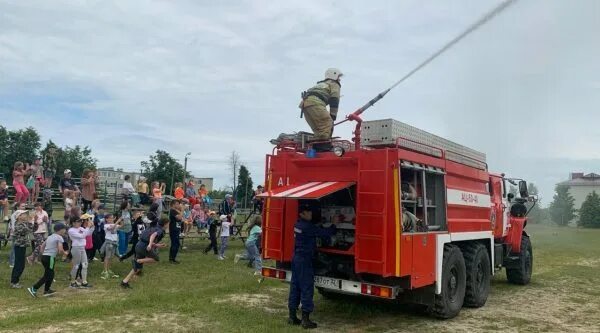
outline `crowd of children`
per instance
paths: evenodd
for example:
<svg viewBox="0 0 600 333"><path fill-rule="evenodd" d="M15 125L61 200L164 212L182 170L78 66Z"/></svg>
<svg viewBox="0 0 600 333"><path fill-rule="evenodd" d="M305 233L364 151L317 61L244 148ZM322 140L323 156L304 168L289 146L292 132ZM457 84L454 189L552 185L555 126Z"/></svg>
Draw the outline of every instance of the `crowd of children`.
<svg viewBox="0 0 600 333"><path fill-rule="evenodd" d="M104 265L100 278L106 280L120 277L110 269L115 256L122 262L130 258L133 268L119 283L124 288L129 288L132 277L140 274L145 264L159 262L158 249L166 247L162 242L167 230L170 238L169 262L179 264L177 257L180 249L186 250L181 241L196 227L198 233L207 233L211 242L202 253L213 252L218 260L225 260L229 239L233 234L233 214L235 203L229 195L216 213L208 209L209 198L205 187L201 186L197 192L190 189L194 183L188 183L184 191L182 183L178 183L174 192L175 198L169 202L168 218L163 218L165 183L152 182L150 194L145 179L138 183L137 190L129 183L116 216L106 211L106 207L95 197L96 174L89 170L83 171L82 192L72 179L70 170L66 170L58 188L63 196L64 214L62 222L52 220L52 191L49 186L35 194L33 210L27 210L26 202L29 195L24 179L28 173L39 178L40 183L47 184L43 168L37 159L33 167L16 162L13 174L13 183L16 194L13 207L9 205L7 181L0 179L0 210L8 221L8 236L11 242L9 264L12 269L10 282L11 287L17 289L22 288L20 280L27 263L31 265L40 263L44 268L44 274L35 284L27 289L31 296L37 297L42 286L44 296L53 294L51 287L54 281L56 261L70 262L70 288L91 288L92 284L88 280L88 268L91 262L99 261ZM256 275L261 275L260 245L261 225L259 216L248 228L249 236L245 243L246 253L235 257L235 261L248 260ZM146 213L141 204L151 204ZM134 195L141 199L136 202ZM37 201L40 194L43 200Z"/></svg>

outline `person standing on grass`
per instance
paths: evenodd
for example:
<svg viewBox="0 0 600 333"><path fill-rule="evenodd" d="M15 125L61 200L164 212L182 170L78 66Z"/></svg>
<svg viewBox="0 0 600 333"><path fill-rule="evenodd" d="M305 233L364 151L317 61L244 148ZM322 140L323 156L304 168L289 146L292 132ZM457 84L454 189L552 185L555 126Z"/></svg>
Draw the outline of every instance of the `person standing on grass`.
<svg viewBox="0 0 600 333"><path fill-rule="evenodd" d="M225 252L228 246L228 242L230 234L230 228L231 224L230 219L231 218L226 215L222 215L220 216L221 226L221 231L220 235L221 241L221 245L218 260L222 260L226 259L225 254Z"/></svg>
<svg viewBox="0 0 600 333"><path fill-rule="evenodd" d="M47 213L43 210L42 203L36 202L34 206L34 224L33 228L34 232L34 248L32 253L27 259L28 263L31 264L37 262L39 257L40 251L41 246L45 240L45 238L47 231L49 218Z"/></svg>
<svg viewBox="0 0 600 333"><path fill-rule="evenodd" d="M88 169L84 169L81 181L82 190L81 192L82 196L83 210L86 214L90 208L96 194L96 187L98 184L98 178L96 174L92 171Z"/></svg>
<svg viewBox="0 0 600 333"><path fill-rule="evenodd" d="M132 228L132 232L131 243L132 245L130 250L124 255L119 258L121 262L135 254L136 245L139 241L139 238L145 229L145 225L143 217L142 210L138 208L138 209L134 208Z"/></svg>
<svg viewBox="0 0 600 333"><path fill-rule="evenodd" d="M236 263L240 260L247 260L251 262L255 270L254 275L261 275L262 266L262 262L260 256L257 244L259 240L262 233L261 225L262 219L259 215L255 219L253 224L250 228L249 235L245 243L246 250L246 254L244 255L237 254L234 259L234 263Z"/></svg>
<svg viewBox="0 0 600 333"><path fill-rule="evenodd" d="M54 280L54 272L56 257L60 254L67 254L63 247L63 240L62 235L65 234L66 227L63 223L54 224L54 233L42 244L42 255L41 262L44 268L44 275L31 287L27 289L32 297L37 297L37 293L43 284L44 286L44 296L49 296L55 293L51 288L51 286Z"/></svg>
<svg viewBox="0 0 600 333"><path fill-rule="evenodd" d="M179 251L180 245L180 239L181 227L183 219L183 215L181 211L181 203L177 198L171 202L171 208L169 212L169 236L171 241L169 257L169 262L173 264L179 264L180 262L176 260L177 255Z"/></svg>
<svg viewBox="0 0 600 333"><path fill-rule="evenodd" d="M203 252L206 254L211 250L215 253L213 254L218 255L217 233L217 229L220 224L215 212L211 211L208 215L207 221L210 243L207 247Z"/></svg>
<svg viewBox="0 0 600 333"><path fill-rule="evenodd" d="M9 216L10 206L8 198L8 189L6 180L2 179L0 181L0 208L2 208L1 214L0 217L0 221L3 221L5 216Z"/></svg>
<svg viewBox="0 0 600 333"><path fill-rule="evenodd" d="M166 247L166 245L160 241L163 239L169 220L163 218L157 221L157 226L144 230L140 236L140 239L136 246L135 251L136 255L132 262L133 268L125 278L121 282L120 286L126 289L130 289L129 281L137 274L138 276L141 272L144 264L152 264L159 261L158 249Z"/></svg>
<svg viewBox="0 0 600 333"><path fill-rule="evenodd" d="M14 265L11 276L11 288L18 289L22 288L19 282L25 267L25 256L26 248L29 242L28 236L32 231L30 224L30 218L28 210L18 210L16 213L16 223L14 229Z"/></svg>
<svg viewBox="0 0 600 333"><path fill-rule="evenodd" d="M128 246L131 235L132 227L131 204L127 201L122 202L120 207L121 215L115 224L118 224L120 227L118 231L118 253L117 251L119 257L123 256L127 251Z"/></svg>
<svg viewBox="0 0 600 333"><path fill-rule="evenodd" d="M69 236L72 242L71 247L72 260L71 279L70 288L88 288L92 286L88 284L87 278L88 268L88 258L85 250L86 244L86 239L88 235L92 235L94 228L93 223L90 227L89 220L90 216L85 214L78 218L71 218L72 226L68 231ZM81 284L77 282L77 273L81 267Z"/></svg>
<svg viewBox="0 0 600 333"><path fill-rule="evenodd" d="M25 175L29 172L29 166L25 167L24 163L18 161L14 164L13 175L13 186L16 192L14 201L16 206L21 203L26 203L29 196L29 191L26 186L24 180Z"/></svg>
<svg viewBox="0 0 600 333"><path fill-rule="evenodd" d="M7 237L11 242L11 250L9 256L9 267L12 268L14 267L15 257L15 249L14 251L15 243L15 238L14 236L15 232L15 228L17 221L17 216L20 211L26 211L26 203L20 203L16 208L16 209L11 215L9 220L8 229L8 233Z"/></svg>
<svg viewBox="0 0 600 333"><path fill-rule="evenodd" d="M104 222L105 215L104 211L105 207L101 204L99 200L95 200L92 204L92 213L93 217L94 229L92 237L93 248L91 252L91 259L95 261L99 259L96 257L96 253L100 250L105 241Z"/></svg>
<svg viewBox="0 0 600 333"><path fill-rule="evenodd" d="M100 251L104 256L104 270L100 277L103 279L107 279L111 277L116 278L119 276L114 273L110 269L111 260L117 250L118 238L117 232L120 226L114 223L114 216L111 214L106 214L104 218L105 222L104 226L105 236L105 241Z"/></svg>

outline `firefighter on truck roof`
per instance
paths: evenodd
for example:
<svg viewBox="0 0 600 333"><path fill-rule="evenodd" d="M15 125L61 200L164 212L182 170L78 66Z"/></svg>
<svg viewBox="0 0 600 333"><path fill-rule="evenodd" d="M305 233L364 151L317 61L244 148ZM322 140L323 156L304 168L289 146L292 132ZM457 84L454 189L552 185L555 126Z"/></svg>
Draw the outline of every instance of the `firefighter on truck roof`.
<svg viewBox="0 0 600 333"><path fill-rule="evenodd" d="M288 306L289 310L289 318L288 323L292 325L302 325L303 328L308 329L316 328L317 324L311 321L309 317L314 308L313 300L314 288L314 276L313 261L316 250L316 238L326 238L335 234L336 230L336 225L326 228L317 227L313 224L312 209L310 205L303 204L299 206L299 219L294 226L294 235L295 239L294 250L294 254L292 260L292 275L290 287ZM300 304L302 304L302 320L297 319L297 310Z"/></svg>
<svg viewBox="0 0 600 333"><path fill-rule="evenodd" d="M340 80L343 74L339 69L333 68L329 68L325 73L325 79L319 82L313 87L302 93L302 100L299 106L301 109L301 118L303 114L314 135L313 141L327 141L331 139L333 128L333 124L337 117L338 109L340 98L340 89L341 87ZM318 143L313 146L317 151L328 151L332 148L329 142ZM325 108L329 104L329 111Z"/></svg>

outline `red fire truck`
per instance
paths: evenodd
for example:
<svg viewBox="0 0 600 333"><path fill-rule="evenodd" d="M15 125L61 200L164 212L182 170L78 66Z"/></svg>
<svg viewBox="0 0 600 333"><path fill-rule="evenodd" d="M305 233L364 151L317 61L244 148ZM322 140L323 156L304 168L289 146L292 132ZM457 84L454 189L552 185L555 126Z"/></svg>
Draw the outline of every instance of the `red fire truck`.
<svg viewBox="0 0 600 333"><path fill-rule="evenodd" d="M320 241L315 263L315 286L325 298L339 293L391 299L426 305L432 315L442 318L453 318L464 307L482 307L489 295L491 276L504 267L509 282L524 285L530 281L532 270L532 249L530 239L524 229L527 223L527 201L535 201L527 192L527 182L489 172L484 154L392 119L361 122L359 117L353 141L335 141L333 152L314 153L303 134L277 141L275 149L266 159L266 188L263 222L263 258L275 260L276 267L264 267L262 273L265 277L290 281L294 241L293 227L298 217L298 205L307 203L315 207L314 219L325 226L335 222L337 232L331 239ZM507 192L508 183L519 186L519 197Z"/></svg>

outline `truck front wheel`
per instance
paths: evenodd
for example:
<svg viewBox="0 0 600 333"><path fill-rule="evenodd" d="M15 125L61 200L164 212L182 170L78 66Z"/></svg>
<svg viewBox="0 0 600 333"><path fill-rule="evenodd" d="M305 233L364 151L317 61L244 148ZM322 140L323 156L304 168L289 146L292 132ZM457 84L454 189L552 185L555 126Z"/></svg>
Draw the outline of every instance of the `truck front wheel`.
<svg viewBox="0 0 600 333"><path fill-rule="evenodd" d="M525 285L529 283L531 279L532 272L533 258L532 248L530 240L527 235L523 234L521 242L521 251L519 254L515 254L518 258L514 263L506 268L506 272L507 278L509 282L514 284Z"/></svg>
<svg viewBox="0 0 600 333"><path fill-rule="evenodd" d="M464 302L465 306L472 307L482 307L486 302L490 291L491 269L491 265L490 260L486 246L480 243L473 243L463 247L466 267L466 293Z"/></svg>
<svg viewBox="0 0 600 333"><path fill-rule="evenodd" d="M445 244L442 268L441 294L435 296L434 303L430 310L431 314L439 318L446 319L455 317L460 311L464 302L466 287L466 270L465 263L462 252L458 246L450 244Z"/></svg>

